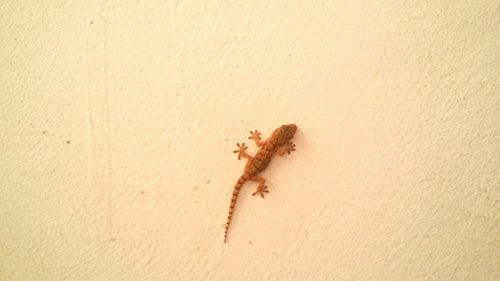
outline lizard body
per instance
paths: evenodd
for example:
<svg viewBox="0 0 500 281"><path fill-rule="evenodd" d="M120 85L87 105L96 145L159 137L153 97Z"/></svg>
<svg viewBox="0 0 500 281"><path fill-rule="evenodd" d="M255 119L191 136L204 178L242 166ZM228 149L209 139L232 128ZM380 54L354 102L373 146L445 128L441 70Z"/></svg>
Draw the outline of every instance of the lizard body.
<svg viewBox="0 0 500 281"><path fill-rule="evenodd" d="M242 186L247 180L257 181L258 185L256 191L251 195L256 195L258 192L263 198L265 193L269 192L264 184L265 184L265 179L257 174L266 169L274 154L277 153L281 156L287 153L289 154L295 150L295 146L291 141L297 129L296 124L286 124L276 129L266 141L262 141L258 131L251 132L249 139L253 139L259 148L258 152L253 157L246 153L247 148L244 143L237 145L239 149L234 151L234 153L238 153L238 161L243 157L248 159L243 173L238 180L233 190L228 216L225 228L224 241L225 243L227 240L227 235L237 197Z"/></svg>

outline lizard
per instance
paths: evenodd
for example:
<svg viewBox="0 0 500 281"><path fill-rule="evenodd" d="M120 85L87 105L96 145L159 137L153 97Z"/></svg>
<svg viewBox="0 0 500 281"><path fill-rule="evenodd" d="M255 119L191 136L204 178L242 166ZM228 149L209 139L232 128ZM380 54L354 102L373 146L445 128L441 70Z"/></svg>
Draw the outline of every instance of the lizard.
<svg viewBox="0 0 500 281"><path fill-rule="evenodd" d="M252 195L260 194L263 199L264 197L264 193L268 193L267 187L265 184L265 178L264 178L258 174L266 169L274 154L277 153L282 156L295 150L295 145L291 141L298 127L294 124L286 124L276 129L267 140L262 141L260 132L256 130L254 131L250 131L251 136L247 139L253 139L259 150L253 157L246 153L246 147L245 143L237 144L238 149L233 151L233 153L238 153L238 160L241 160L242 157L248 159L243 173L238 180L234 187L225 228L224 239L225 244L227 241L227 236L233 213L237 197L241 188L245 182L249 180L259 182L256 191Z"/></svg>

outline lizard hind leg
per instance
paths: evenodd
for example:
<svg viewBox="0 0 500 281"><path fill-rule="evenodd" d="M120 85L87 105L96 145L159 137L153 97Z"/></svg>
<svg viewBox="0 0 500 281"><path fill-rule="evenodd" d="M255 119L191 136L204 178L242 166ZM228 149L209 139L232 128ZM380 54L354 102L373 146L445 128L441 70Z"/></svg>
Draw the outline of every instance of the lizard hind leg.
<svg viewBox="0 0 500 281"><path fill-rule="evenodd" d="M253 194L252 192L252 196L254 196L259 193L263 199L264 197L264 193L268 193L267 186L265 186L265 180L263 177L259 176L254 176L250 178L250 180L259 182L256 190Z"/></svg>

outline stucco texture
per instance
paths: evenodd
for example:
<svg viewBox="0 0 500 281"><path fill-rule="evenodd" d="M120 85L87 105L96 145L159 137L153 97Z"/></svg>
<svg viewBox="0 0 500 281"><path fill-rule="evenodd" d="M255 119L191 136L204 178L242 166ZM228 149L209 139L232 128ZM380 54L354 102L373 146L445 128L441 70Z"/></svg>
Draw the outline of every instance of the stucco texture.
<svg viewBox="0 0 500 281"><path fill-rule="evenodd" d="M121 280L500 280L500 1L481 1L205 1L8 1L0 3L0 281ZM285 123L296 123L299 129L294 139L298 150L286 157L275 157L263 175L271 192L264 198L250 196L257 184L249 182L241 190L226 245L223 235L232 190L245 165L232 152L238 142L247 142L251 153L257 151L247 138L250 130L259 129L266 138L273 129Z"/></svg>

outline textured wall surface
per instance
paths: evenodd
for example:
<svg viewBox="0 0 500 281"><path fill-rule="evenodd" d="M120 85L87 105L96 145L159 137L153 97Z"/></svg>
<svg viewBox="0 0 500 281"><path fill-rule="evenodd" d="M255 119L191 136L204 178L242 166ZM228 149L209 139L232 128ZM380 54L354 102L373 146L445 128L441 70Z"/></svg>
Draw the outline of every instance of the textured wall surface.
<svg viewBox="0 0 500 281"><path fill-rule="evenodd" d="M6 1L0 2L0 281L37 280L382 280L500 280L500 3L496 1L381 1ZM295 139L298 151L284 158L276 158L264 173L271 191L265 199L250 196L256 185L248 182L240 194L227 244L221 243L232 189L245 164L232 154L236 142L247 141L249 130L259 129L266 136L279 125L292 121L300 127Z"/></svg>

